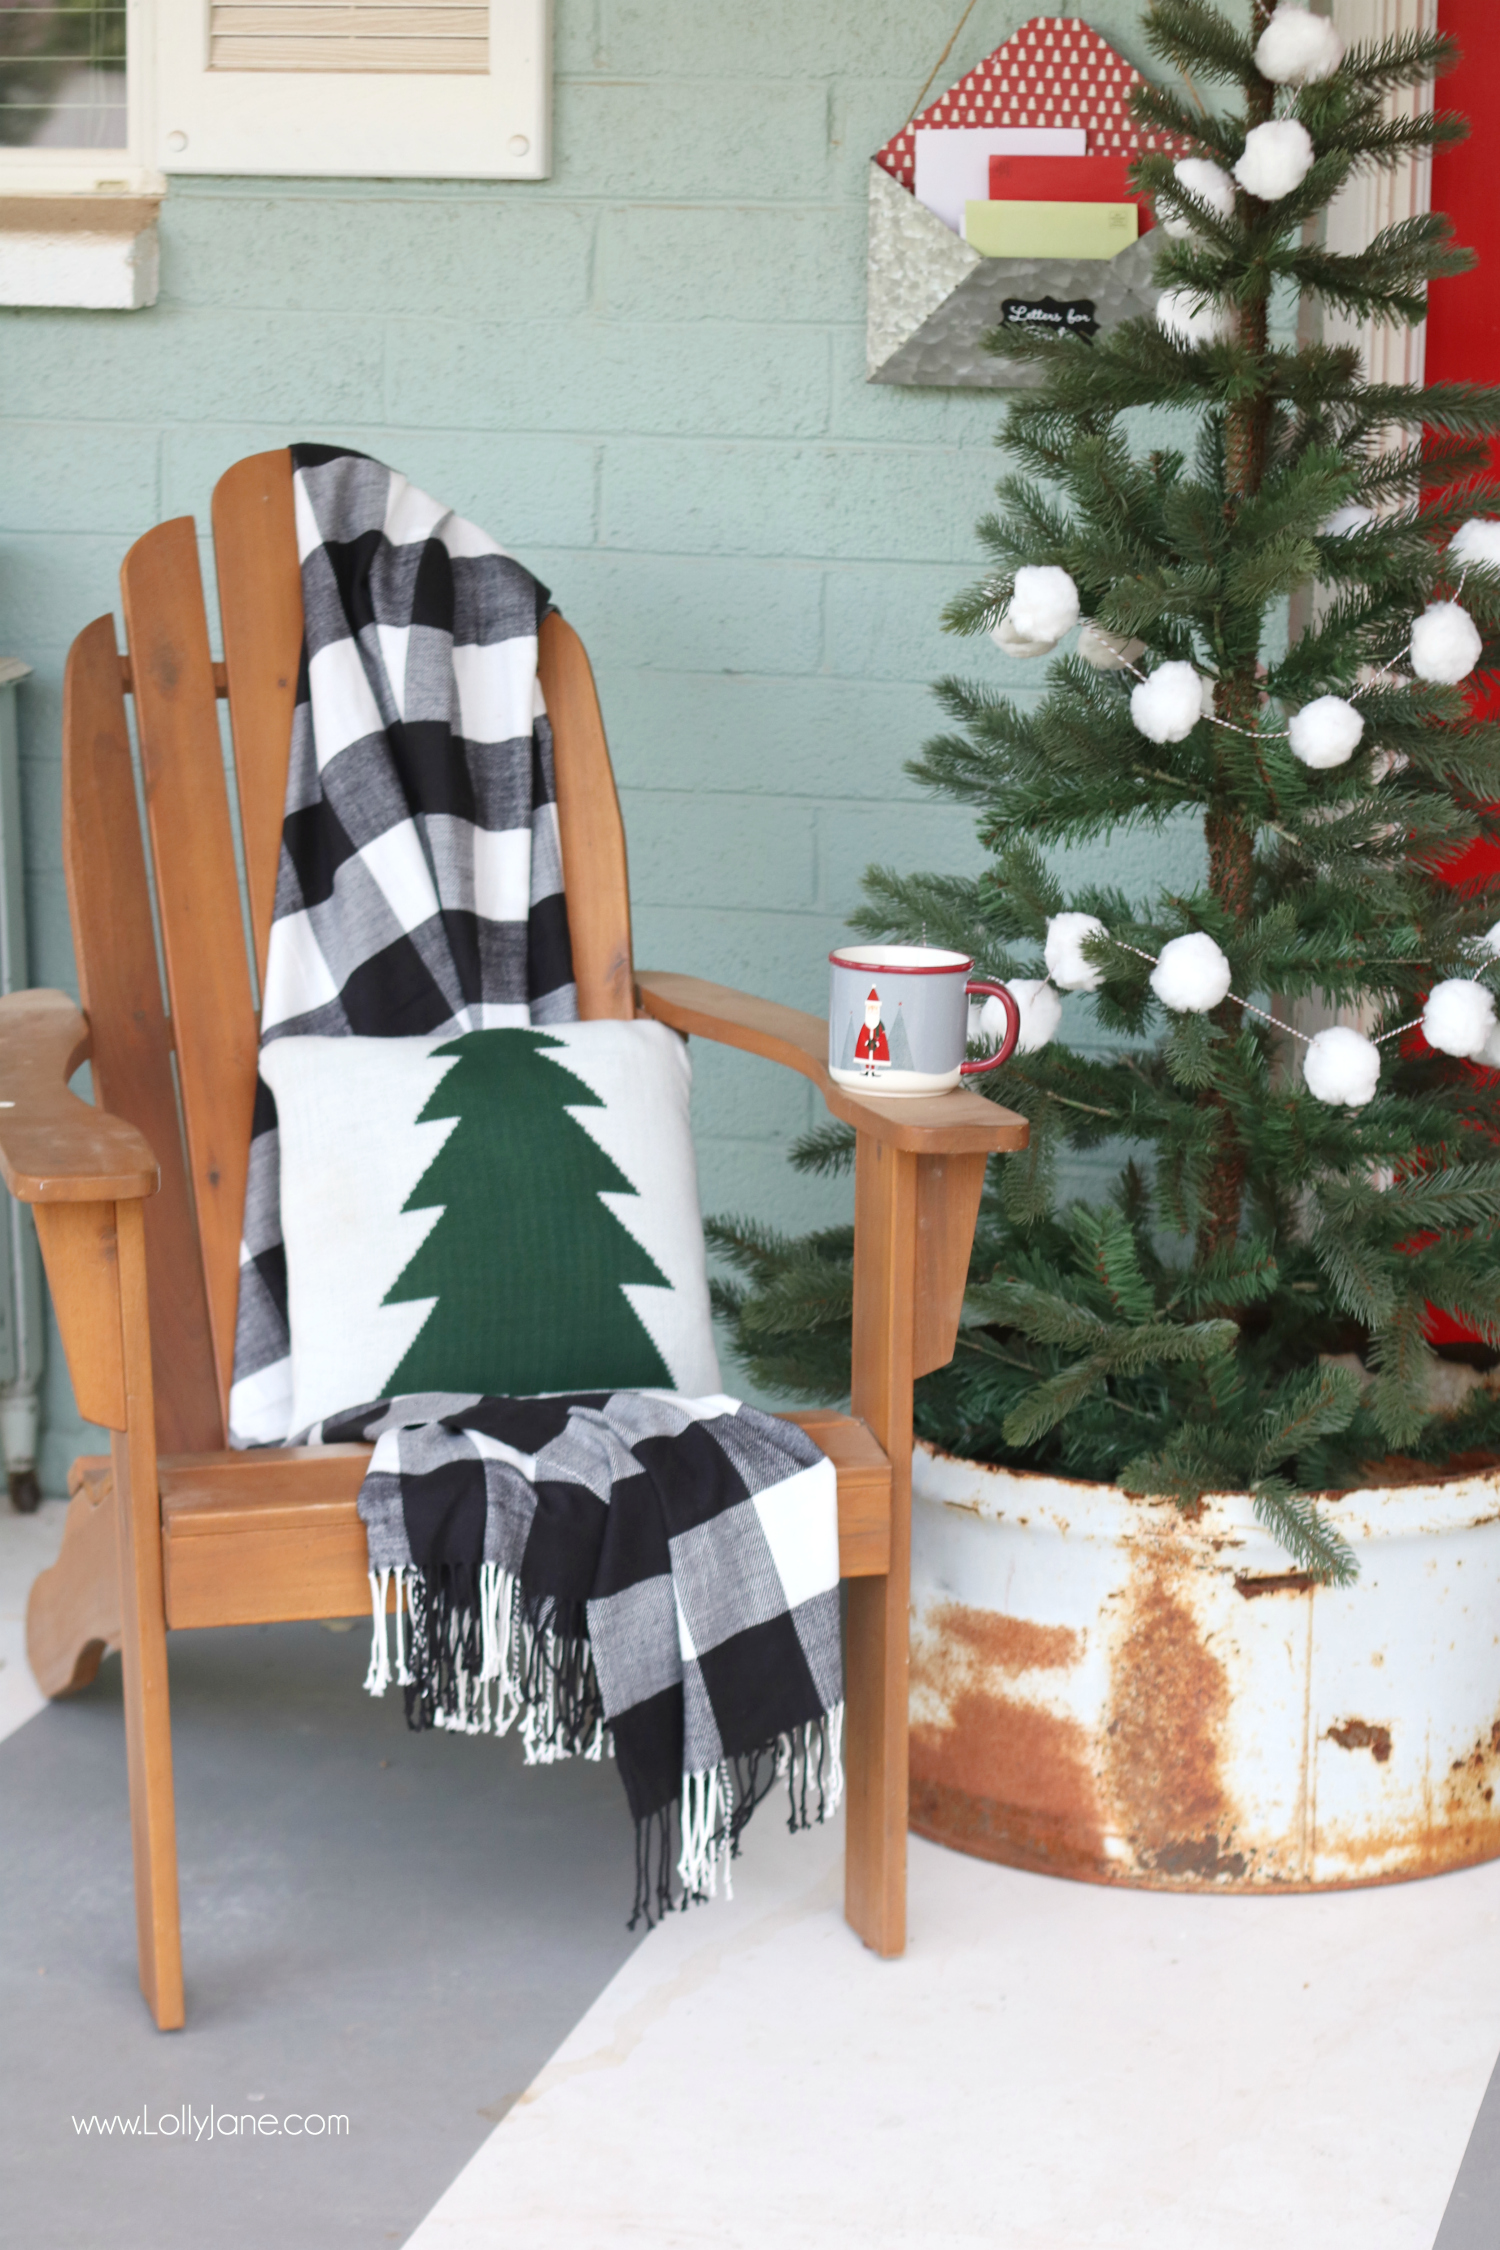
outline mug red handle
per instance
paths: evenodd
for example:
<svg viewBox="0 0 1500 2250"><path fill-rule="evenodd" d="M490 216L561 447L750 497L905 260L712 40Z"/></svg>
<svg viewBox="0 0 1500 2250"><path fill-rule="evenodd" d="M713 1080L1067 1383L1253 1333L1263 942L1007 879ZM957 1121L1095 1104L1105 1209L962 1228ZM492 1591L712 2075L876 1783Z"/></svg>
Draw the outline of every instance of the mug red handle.
<svg viewBox="0 0 1500 2250"><path fill-rule="evenodd" d="M970 980L966 986L966 995L984 995L1000 999L1007 1016L1007 1031L1001 1046L994 1056L980 1060L965 1059L960 1066L961 1076L981 1074L999 1067L1010 1059L1018 1043L1021 1027L1020 1009L1012 993L1003 984L980 980Z"/></svg>

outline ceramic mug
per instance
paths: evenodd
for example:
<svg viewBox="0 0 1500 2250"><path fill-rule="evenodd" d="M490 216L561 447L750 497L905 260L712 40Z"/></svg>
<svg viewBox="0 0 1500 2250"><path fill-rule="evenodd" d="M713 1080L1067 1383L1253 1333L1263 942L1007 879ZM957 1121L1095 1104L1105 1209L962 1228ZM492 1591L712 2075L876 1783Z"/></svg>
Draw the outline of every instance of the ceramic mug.
<svg viewBox="0 0 1500 2250"><path fill-rule="evenodd" d="M999 1067L1011 1057L1020 1034L1020 1011L1005 985L972 978L973 959L958 952L924 946L874 945L839 947L830 954L829 1071L835 1082L851 1090L891 1097L931 1095L950 1091L962 1078ZM982 1060L965 1060L969 995L989 995L1002 1002L1008 1029L998 1053Z"/></svg>

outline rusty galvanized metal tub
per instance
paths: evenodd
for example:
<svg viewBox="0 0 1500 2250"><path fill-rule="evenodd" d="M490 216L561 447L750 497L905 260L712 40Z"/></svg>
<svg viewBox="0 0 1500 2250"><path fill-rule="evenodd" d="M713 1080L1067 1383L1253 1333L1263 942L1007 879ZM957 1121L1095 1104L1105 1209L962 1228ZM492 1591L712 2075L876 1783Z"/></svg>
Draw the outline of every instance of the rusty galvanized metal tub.
<svg viewBox="0 0 1500 2250"><path fill-rule="evenodd" d="M1111 1487L995 1469L919 1447L914 1467L911 1826L957 1849L1019 1867L1087 1880L1170 1889L1246 1891L1332 1887L1423 1877L1500 1854L1500 1471L1345 1495L1329 1508L1360 1559L1360 1581L1347 1591L1311 1586L1255 1521L1247 1495L1215 1496L1190 1520L1170 1503L1136 1500Z"/></svg>

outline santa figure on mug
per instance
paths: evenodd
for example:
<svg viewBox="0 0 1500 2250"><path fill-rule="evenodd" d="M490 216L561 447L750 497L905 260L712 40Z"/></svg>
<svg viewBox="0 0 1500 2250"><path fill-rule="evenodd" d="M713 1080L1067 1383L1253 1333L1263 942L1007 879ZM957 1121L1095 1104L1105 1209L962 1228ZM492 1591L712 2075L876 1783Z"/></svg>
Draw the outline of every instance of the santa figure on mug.
<svg viewBox="0 0 1500 2250"><path fill-rule="evenodd" d="M863 1065L864 1075L873 1079L882 1070L889 1068L891 1059L888 1036L882 1021L880 997L877 988L871 988L864 1010L864 1025L858 1036L855 1048L855 1060Z"/></svg>

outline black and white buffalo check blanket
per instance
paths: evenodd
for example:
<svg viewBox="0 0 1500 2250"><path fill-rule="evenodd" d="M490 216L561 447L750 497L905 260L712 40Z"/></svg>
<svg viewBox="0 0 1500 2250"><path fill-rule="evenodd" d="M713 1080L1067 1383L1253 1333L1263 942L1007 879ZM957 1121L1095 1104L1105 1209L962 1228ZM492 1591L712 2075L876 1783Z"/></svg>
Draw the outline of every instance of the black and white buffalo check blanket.
<svg viewBox="0 0 1500 2250"><path fill-rule="evenodd" d="M731 1400L645 1392L515 1399L441 1393L362 1404L299 1435L304 1442L374 1442L358 1506L368 1532L374 1635L368 1688L402 1685L412 1726L521 1733L528 1763L613 1752L637 1827L636 1917L667 1911L674 1898L714 1895L752 1811L779 1776L787 1779L793 1828L830 1814L842 1793L842 1694L835 1469L799 1429ZM548 723L537 679L537 634L549 595L512 556L384 466L352 452L305 445L291 449L306 623L262 1013L262 1042L295 1034L410 1036L576 1020ZM239 1445L286 1441L292 1386L275 1106L259 1084L242 1246L231 1437Z"/></svg>

